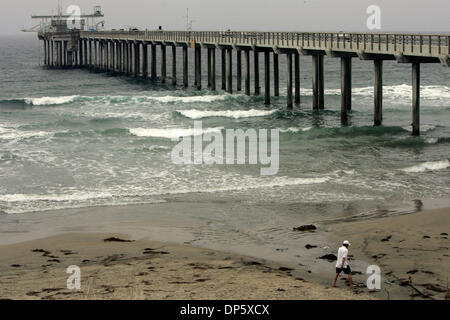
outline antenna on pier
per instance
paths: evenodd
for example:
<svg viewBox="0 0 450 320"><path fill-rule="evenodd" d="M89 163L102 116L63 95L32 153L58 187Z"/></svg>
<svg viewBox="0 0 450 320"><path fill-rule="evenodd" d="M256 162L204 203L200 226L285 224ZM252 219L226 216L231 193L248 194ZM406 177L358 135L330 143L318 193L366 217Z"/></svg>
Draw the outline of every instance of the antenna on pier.
<svg viewBox="0 0 450 320"><path fill-rule="evenodd" d="M187 31L191 31L192 30L192 26L195 21L196 23L196 20L190 20L189 13L189 8L186 9L187 13L185 17L186 19L186 29Z"/></svg>

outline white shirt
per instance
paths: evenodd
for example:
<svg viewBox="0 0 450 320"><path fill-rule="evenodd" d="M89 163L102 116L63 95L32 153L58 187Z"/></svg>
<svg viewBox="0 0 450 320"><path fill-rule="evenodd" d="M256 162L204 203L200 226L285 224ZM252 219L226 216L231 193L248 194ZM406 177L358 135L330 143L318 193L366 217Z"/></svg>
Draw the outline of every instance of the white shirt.
<svg viewBox="0 0 450 320"><path fill-rule="evenodd" d="M338 250L337 260L336 267L338 268L342 268L342 262L343 258L345 258L345 262L343 268L344 270L348 265L348 250L345 246L341 246Z"/></svg>

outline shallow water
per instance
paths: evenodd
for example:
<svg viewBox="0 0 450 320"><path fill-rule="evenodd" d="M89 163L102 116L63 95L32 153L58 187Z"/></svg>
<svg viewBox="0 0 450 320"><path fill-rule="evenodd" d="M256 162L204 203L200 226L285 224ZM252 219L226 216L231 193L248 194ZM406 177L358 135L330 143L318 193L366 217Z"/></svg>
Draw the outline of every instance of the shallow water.
<svg viewBox="0 0 450 320"><path fill-rule="evenodd" d="M416 199L438 199L450 197L450 143L450 69L437 65L423 65L421 96L422 137L411 137L411 71L409 65L386 61L384 76L384 126L372 128L373 109L372 64L353 59L353 109L348 127L341 127L339 114L340 104L339 64L337 59L325 59L325 111L311 112L311 63L309 57L301 57L301 105L288 112L285 106L285 59L280 57L281 97L272 97L272 106L266 107L262 96L229 95L223 92L199 91L131 78L113 76L103 73L90 73L85 70L50 70L38 65L44 56L39 41L32 37L2 38L0 68L0 210L5 215L60 209L184 200L199 201L211 198L233 202L260 203L301 204L306 208L322 203L345 204L366 200L385 206L399 207ZM246 165L198 165L182 166L173 164L170 155L175 143L170 138L191 133L194 120L202 120L204 129L215 131L238 128L280 129L280 170L276 176L260 176L260 166ZM253 220L247 212L236 216L236 224ZM339 218L330 213L326 219ZM203 74L203 88L207 77Z"/></svg>

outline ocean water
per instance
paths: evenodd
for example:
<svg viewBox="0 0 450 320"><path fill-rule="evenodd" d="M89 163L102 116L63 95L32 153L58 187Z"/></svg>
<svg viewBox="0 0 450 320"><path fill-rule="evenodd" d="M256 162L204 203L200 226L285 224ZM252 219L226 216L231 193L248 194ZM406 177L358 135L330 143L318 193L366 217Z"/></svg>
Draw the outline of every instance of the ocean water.
<svg viewBox="0 0 450 320"><path fill-rule="evenodd" d="M340 123L340 65L337 59L325 59L325 111L312 112L311 67L310 57L301 57L301 104L290 111L286 109L285 58L280 56L280 97L272 97L272 106L265 106L263 96L246 96L241 93L230 95L221 91L213 92L207 89L206 67L203 67L203 91L193 89L193 53L190 52L190 89L146 80L76 69L72 70L51 70L41 65L43 61L42 44L32 36L2 37L0 41L0 215L30 214L59 209L181 201L203 202L209 199L254 205L259 208L267 204L273 205L272 215L276 216L276 206L293 206L318 221L339 219L341 210L327 210L326 214L316 208L333 204L339 208L366 202L351 213L356 216L372 216L379 208L396 207L417 200L450 199L450 69L437 64L422 65L421 110L422 137L411 137L411 65L387 61L384 68L384 122L382 127L373 128L373 63L353 59L353 106L349 126L342 127ZM214 130L237 129L280 129L280 170L276 176L260 176L260 166L244 165L174 165L169 157L175 144L170 138L190 133L194 120L202 119L204 129ZM256 213L233 211L221 218L221 224L253 224ZM264 225L266 210L259 210L258 220ZM217 83L220 88L220 66L217 58ZM182 72L179 62L178 71L180 84ZM171 52L168 52L168 66L171 61ZM292 210L291 215L297 215L299 210ZM263 63L260 73L263 79Z"/></svg>

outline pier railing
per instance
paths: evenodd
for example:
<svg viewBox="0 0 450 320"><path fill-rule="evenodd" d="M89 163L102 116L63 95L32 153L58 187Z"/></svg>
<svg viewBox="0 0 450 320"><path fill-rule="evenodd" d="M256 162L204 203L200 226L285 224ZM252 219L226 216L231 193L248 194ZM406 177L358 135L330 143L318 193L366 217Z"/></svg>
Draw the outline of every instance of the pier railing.
<svg viewBox="0 0 450 320"><path fill-rule="evenodd" d="M282 49L296 48L307 50L328 50L350 52L362 52L381 54L399 54L430 57L438 57L450 55L450 34L405 34L383 33L310 33L288 32L248 32L226 31L107 31L95 32L83 31L80 38L105 39L135 41L149 41L184 43L192 43L241 46L276 47Z"/></svg>

